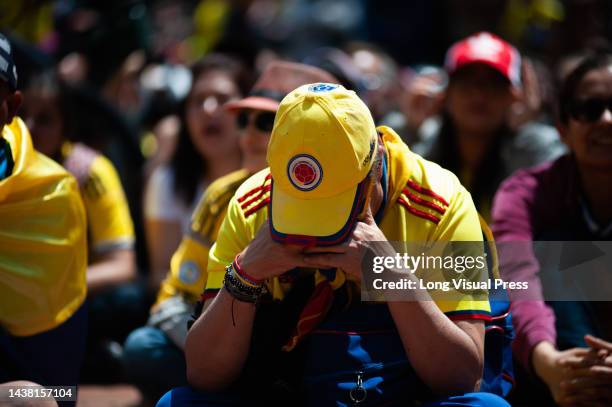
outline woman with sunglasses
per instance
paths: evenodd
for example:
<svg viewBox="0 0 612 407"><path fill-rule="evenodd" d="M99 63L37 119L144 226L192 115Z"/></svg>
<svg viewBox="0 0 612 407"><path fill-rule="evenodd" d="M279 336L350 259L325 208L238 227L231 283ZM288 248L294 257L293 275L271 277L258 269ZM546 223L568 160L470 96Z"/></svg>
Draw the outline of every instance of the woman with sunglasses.
<svg viewBox="0 0 612 407"><path fill-rule="evenodd" d="M149 254L152 285L156 290L169 267L171 255L179 245L182 234L188 230L190 217L204 189L214 180L239 168L241 164L241 155L238 143L238 133L234 118L222 107L226 102L240 98L246 91L249 85L244 68L235 60L224 55L214 54L206 57L192 67L192 84L190 92L180 110L181 126L177 147L169 163L158 167L153 173L147 184L144 200L145 229Z"/></svg>
<svg viewBox="0 0 612 407"><path fill-rule="evenodd" d="M570 152L556 160L515 174L502 185L495 198L493 210L493 228L500 253L500 269L505 279L531 283L528 291L513 298L513 320L517 335L514 345L515 354L524 368L545 383L555 402L561 405L612 405L612 306L598 289L610 286L610 261L604 264L604 274L582 259L583 267L570 275L560 262L550 275L543 258L536 256L532 243L538 240L561 241L567 244L561 257L577 252L571 241L608 241L612 239L612 121L612 53L600 53L584 58L563 82L559 99L559 131ZM587 282L591 288L583 293L582 302L574 301L577 297L567 298L542 296L563 283L569 277L573 288ZM527 382L520 385L531 401L541 406L551 402L548 392L532 391Z"/></svg>
<svg viewBox="0 0 612 407"><path fill-rule="evenodd" d="M293 89L310 82L337 82L335 78L321 69L295 63L280 61L270 63L246 98L225 103L224 110L235 118L240 135L239 143L242 154L242 169L230 173L214 181L205 191L193 215L190 229L184 234L178 249L172 257L171 269L162 283L156 303L153 307L148 325L133 332L125 342L124 363L129 378L139 385L144 396L151 401L157 399L170 388L186 384L183 349L187 332L187 323L206 284L208 256L209 250L216 238L230 200L240 185L250 176L266 167L266 152L276 113L281 99ZM158 375L162 368L167 374Z"/></svg>

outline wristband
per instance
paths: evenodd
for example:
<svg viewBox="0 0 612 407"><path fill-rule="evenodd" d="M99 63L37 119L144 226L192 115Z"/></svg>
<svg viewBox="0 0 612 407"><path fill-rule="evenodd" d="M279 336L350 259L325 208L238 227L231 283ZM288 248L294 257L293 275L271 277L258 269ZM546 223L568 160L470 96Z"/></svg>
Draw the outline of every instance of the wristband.
<svg viewBox="0 0 612 407"><path fill-rule="evenodd" d="M226 267L226 271L224 279L224 286L228 293L238 300L244 302L257 303L264 290L264 284L262 283L256 285L241 277L234 268L234 264L232 263Z"/></svg>
<svg viewBox="0 0 612 407"><path fill-rule="evenodd" d="M238 262L239 258L239 253L235 258L232 264L234 270L238 276L242 280L246 283L255 287L263 284L264 280L257 279L251 276L244 271L240 266Z"/></svg>

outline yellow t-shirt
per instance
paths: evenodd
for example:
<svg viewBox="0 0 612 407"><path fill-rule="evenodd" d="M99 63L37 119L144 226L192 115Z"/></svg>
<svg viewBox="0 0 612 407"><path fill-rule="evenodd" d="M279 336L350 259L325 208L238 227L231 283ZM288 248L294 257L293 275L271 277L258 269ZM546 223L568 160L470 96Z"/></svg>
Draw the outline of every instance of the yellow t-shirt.
<svg viewBox="0 0 612 407"><path fill-rule="evenodd" d="M86 284L85 277L87 264L86 221L84 209L75 179L58 164L33 149L29 133L25 125L19 118L15 118L11 124L4 127L2 136L10 145L15 163L12 174L0 182L0 326L15 336L29 336L52 329L66 321L82 304L86 295Z"/></svg>
<svg viewBox="0 0 612 407"><path fill-rule="evenodd" d="M379 226L389 241L426 243L433 242L482 242L483 238L478 215L469 193L452 173L410 151L400 138L392 129L382 126L377 129L382 135L387 152L388 188L387 203ZM268 219L269 187L271 180L269 169L265 169L249 178L237 191L229 204L226 217L220 228L216 242L210 250L208 265L208 277L204 297L208 298L215 295L222 286L226 267L251 241L260 227ZM490 319L490 306L486 293L454 292L435 300L439 308L450 317L484 319ZM267 288L274 299L281 300L292 284L282 278L276 277L266 281ZM344 283L344 273L336 273L335 280L330 283L334 289Z"/></svg>
<svg viewBox="0 0 612 407"><path fill-rule="evenodd" d="M67 143L62 147L63 166L77 179L86 211L88 228L88 242L92 257L117 249L131 249L134 244L134 228L126 198L118 175L113 165L107 158L81 143L71 144Z"/></svg>
<svg viewBox="0 0 612 407"><path fill-rule="evenodd" d="M228 203L240 185L249 177L250 173L246 169L241 169L219 178L210 185L203 194L193 215L189 232L183 236L181 243L171 260L171 269L162 284L159 291L156 305L175 295L182 295L191 302L196 302L206 285L207 267L209 250L216 239L220 226L225 217Z"/></svg>

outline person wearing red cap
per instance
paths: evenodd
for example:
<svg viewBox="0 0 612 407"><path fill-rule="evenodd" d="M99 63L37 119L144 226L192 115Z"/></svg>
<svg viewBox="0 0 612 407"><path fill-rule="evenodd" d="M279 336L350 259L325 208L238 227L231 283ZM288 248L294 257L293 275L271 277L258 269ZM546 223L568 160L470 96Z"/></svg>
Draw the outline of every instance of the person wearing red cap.
<svg viewBox="0 0 612 407"><path fill-rule="evenodd" d="M387 243L470 241L478 243L463 254L482 253L482 232L477 212L468 193L451 173L411 152L391 128L375 127L370 111L355 93L333 83L312 83L297 88L284 98L277 112L267 152L268 167L250 177L237 190L230 202L216 241L209 253L203 312L197 310L184 345L190 387L174 389L161 398L157 406L194 404L207 405L410 405L416 402L429 406L508 406L500 397L490 393L474 393L482 377L484 322L491 319L487 293L467 290L454 297L407 297L397 302L386 296L379 304L359 300L359 288L370 287L361 268L365 242L381 242L376 255L390 255L396 251Z"/></svg>
<svg viewBox="0 0 612 407"><path fill-rule="evenodd" d="M156 302L151 311L149 326L134 331L126 341L124 360L130 378L139 384L144 394L150 399L156 400L166 391L175 386L186 384L183 351L188 319L206 284L209 249L215 241L229 202L239 186L250 176L266 167L266 151L276 111L282 98L296 87L314 81L337 82L336 78L324 70L302 64L284 61L275 61L270 63L262 73L247 97L225 103L224 108L235 116L240 133L239 142L242 154L242 168L216 180L204 192L192 216L190 229L183 237L179 247L172 257L170 270L161 285ZM162 376L155 373L162 367L172 372Z"/></svg>
<svg viewBox="0 0 612 407"><path fill-rule="evenodd" d="M420 134L421 141L414 146L414 151L454 172L472 195L480 213L488 220L492 198L500 182L518 168L533 165L558 156L565 151L556 132L551 126L526 126L515 133L509 126L508 119L513 102L519 98L522 92L521 71L521 57L516 48L493 34L482 32L455 43L447 52L444 65L449 77L440 120L423 127L427 134Z"/></svg>

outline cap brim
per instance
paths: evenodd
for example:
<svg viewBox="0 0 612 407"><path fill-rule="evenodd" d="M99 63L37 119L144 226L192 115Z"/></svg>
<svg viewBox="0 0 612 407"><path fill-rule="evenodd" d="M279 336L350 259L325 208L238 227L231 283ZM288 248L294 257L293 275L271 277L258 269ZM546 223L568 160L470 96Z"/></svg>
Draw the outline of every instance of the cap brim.
<svg viewBox="0 0 612 407"><path fill-rule="evenodd" d="M338 195L329 198L312 200L297 199L283 192L280 188L275 188L272 184L270 211L270 221L273 238L277 241L295 243L299 244L301 240L307 243L315 242L319 245L333 245L342 243L351 231L361 211L364 200L364 182Z"/></svg>
<svg viewBox="0 0 612 407"><path fill-rule="evenodd" d="M485 59L477 58L479 59L474 59L463 63L455 67L449 74L452 75L463 68L476 64L481 64L493 69L501 75L504 79L508 81L508 83L515 87L521 86L518 84L514 83L511 79L504 71L496 62L489 59Z"/></svg>
<svg viewBox="0 0 612 407"><path fill-rule="evenodd" d="M250 96L243 99L233 102L229 102L224 105L224 108L230 111L234 111L242 109L249 109L262 110L267 111L276 112L279 106L280 102L273 99L257 96Z"/></svg>

